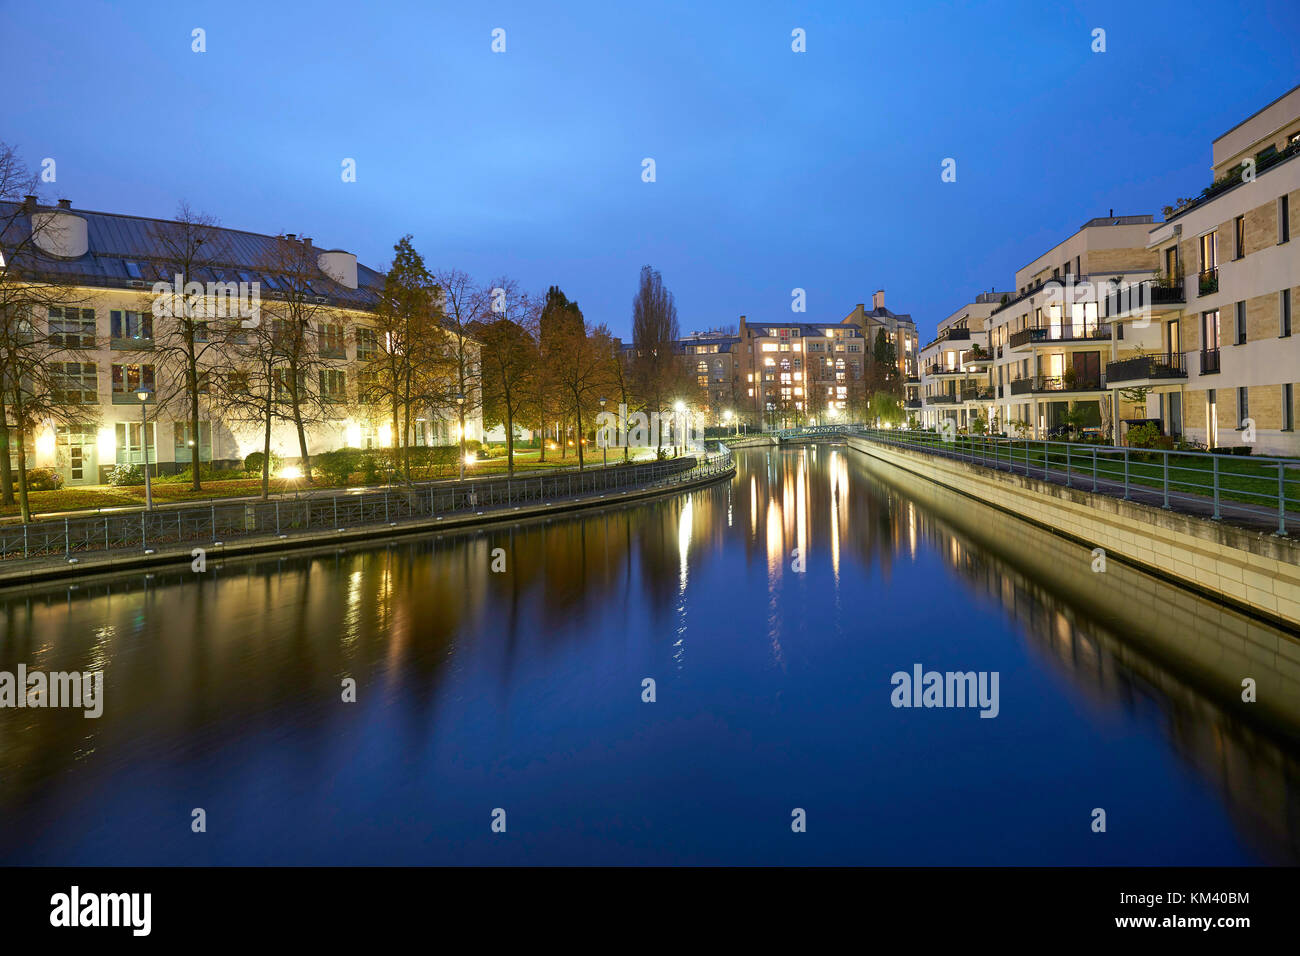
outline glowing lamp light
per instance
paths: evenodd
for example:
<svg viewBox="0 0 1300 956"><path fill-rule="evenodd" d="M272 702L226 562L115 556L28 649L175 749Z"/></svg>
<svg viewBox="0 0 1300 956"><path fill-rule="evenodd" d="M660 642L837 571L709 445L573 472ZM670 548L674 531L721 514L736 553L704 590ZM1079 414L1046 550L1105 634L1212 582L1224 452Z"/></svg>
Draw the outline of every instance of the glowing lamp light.
<svg viewBox="0 0 1300 956"><path fill-rule="evenodd" d="M285 480L297 480L303 477L302 469L297 466L289 465L280 470L279 477Z"/></svg>
<svg viewBox="0 0 1300 956"><path fill-rule="evenodd" d="M467 452L464 458L465 465L472 465L476 463L477 459L476 453L472 452Z"/></svg>
<svg viewBox="0 0 1300 956"><path fill-rule="evenodd" d="M50 429L46 429L40 433L35 442L35 447L38 458L45 459L52 458L54 454L56 445L56 440L55 433Z"/></svg>

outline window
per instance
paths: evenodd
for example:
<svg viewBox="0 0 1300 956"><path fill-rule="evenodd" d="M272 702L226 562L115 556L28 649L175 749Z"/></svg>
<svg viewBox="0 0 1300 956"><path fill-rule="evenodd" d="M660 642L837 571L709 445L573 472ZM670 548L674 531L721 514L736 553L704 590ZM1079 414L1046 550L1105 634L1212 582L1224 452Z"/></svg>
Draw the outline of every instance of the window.
<svg viewBox="0 0 1300 956"><path fill-rule="evenodd" d="M192 432L190 422L175 422L173 428L174 460L178 462L189 463L193 462L194 446L192 442ZM200 462L211 460L211 441L210 422L200 421L198 449Z"/></svg>
<svg viewBox="0 0 1300 956"><path fill-rule="evenodd" d="M1290 236L1289 231L1289 196L1284 195L1278 198L1278 243L1281 244L1289 241Z"/></svg>
<svg viewBox="0 0 1300 956"><path fill-rule="evenodd" d="M1291 334L1291 289L1280 290L1279 297L1280 331L1280 337L1289 337Z"/></svg>
<svg viewBox="0 0 1300 956"><path fill-rule="evenodd" d="M1288 431L1294 430L1294 402L1293 385L1289 383L1282 386L1283 393L1282 398L1282 422L1283 430Z"/></svg>
<svg viewBox="0 0 1300 956"><path fill-rule="evenodd" d="M1204 273L1217 268L1217 231L1213 231L1200 237L1199 243L1200 257L1200 271Z"/></svg>
<svg viewBox="0 0 1300 956"><path fill-rule="evenodd" d="M1246 253L1245 244L1245 234L1244 216L1237 216L1234 221L1235 258L1240 259L1244 257Z"/></svg>
<svg viewBox="0 0 1300 956"><path fill-rule="evenodd" d="M1238 420L1238 428L1243 430L1246 426L1246 420L1249 416L1249 408L1248 389L1240 386L1237 390Z"/></svg>
<svg viewBox="0 0 1300 956"><path fill-rule="evenodd" d="M154 366L137 364L125 365L113 364L111 368L112 388L112 404L140 404L135 393L142 388L153 390L155 386L154 373ZM147 399L151 404L154 400L154 395Z"/></svg>
<svg viewBox="0 0 1300 956"><path fill-rule="evenodd" d="M322 400L326 402L346 402L346 393L345 374L342 370L330 369L324 369L319 372L320 391Z"/></svg>
<svg viewBox="0 0 1300 956"><path fill-rule="evenodd" d="M344 326L340 323L319 323L318 328L318 344L320 353L328 357L346 358L346 352L344 342Z"/></svg>
<svg viewBox="0 0 1300 956"><path fill-rule="evenodd" d="M143 280L143 275L139 265L133 261L124 261L124 265L130 278L136 280Z"/></svg>
<svg viewBox="0 0 1300 956"><path fill-rule="evenodd" d="M116 464L142 464L144 460L144 451L141 440L142 426L140 422L118 422L115 427ZM150 464L156 463L156 455L151 449L156 449L155 422L149 422L147 429L142 429L151 451Z"/></svg>
<svg viewBox="0 0 1300 956"><path fill-rule="evenodd" d="M51 307L48 311L50 345L72 348L93 348L95 344L95 311L91 308Z"/></svg>
<svg viewBox="0 0 1300 956"><path fill-rule="evenodd" d="M55 400L65 404L98 404L97 381L97 366L93 363L72 362L68 363L56 362L49 365Z"/></svg>
<svg viewBox="0 0 1300 956"><path fill-rule="evenodd" d="M276 368L274 379L274 398L278 401L289 401L296 395L302 395L305 391L305 372L299 371L296 377L296 389L293 377L286 368Z"/></svg>
<svg viewBox="0 0 1300 956"><path fill-rule="evenodd" d="M1238 301L1235 307L1236 345L1245 344L1247 340L1246 313L1246 301Z"/></svg>
<svg viewBox="0 0 1300 956"><path fill-rule="evenodd" d="M152 314L140 312L120 310L111 310L110 315L110 329L111 345L119 348L124 347L131 348L151 345L153 337Z"/></svg>

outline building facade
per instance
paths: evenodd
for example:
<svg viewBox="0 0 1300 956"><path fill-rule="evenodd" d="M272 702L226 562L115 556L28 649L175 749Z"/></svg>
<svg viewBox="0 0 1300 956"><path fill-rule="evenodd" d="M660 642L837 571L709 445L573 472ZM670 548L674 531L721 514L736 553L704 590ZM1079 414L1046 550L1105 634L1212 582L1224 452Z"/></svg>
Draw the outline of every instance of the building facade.
<svg viewBox="0 0 1300 956"><path fill-rule="evenodd" d="M189 408L173 378L179 373L163 360L161 343L176 320L158 312L159 286L173 284L176 268L173 254L158 241L169 221L73 209L65 199L55 207L38 206L30 196L22 204L0 203L6 234L0 237L0 250L20 247L22 230L32 230L24 248L39 276L67 292L60 304L36 309L28 320L54 350L50 371L60 390L61 419L39 423L25 446L27 468L56 468L68 485L101 484L115 465L143 465L147 449L151 471L164 473L188 468L194 459L220 467L240 466L247 455L263 449L263 426L231 411L216 384L233 382L250 335L240 323L255 320L232 317L218 347L206 347L209 334L216 342L218 321L194 323L201 347L199 431L192 435ZM345 251L313 247L311 238L275 237L229 229L210 230L221 250L190 273L209 290L244 284L260 298L259 321L281 322L276 304L288 297L286 276L275 269L288 243L297 257L316 264L310 282L312 323L303 332L312 355L310 378L299 386L311 392L315 413L305 430L309 455L342 447L373 448L394 446L391 409L368 405L359 386L381 351L374 315L384 277ZM456 411L429 407L412 422L409 445L451 444L459 439ZM300 447L296 424L281 415L272 424L271 451L287 461L298 461ZM467 438L482 438L481 416L475 412L466 423ZM16 469L18 447L10 441L10 460ZM137 394L152 393L143 404Z"/></svg>

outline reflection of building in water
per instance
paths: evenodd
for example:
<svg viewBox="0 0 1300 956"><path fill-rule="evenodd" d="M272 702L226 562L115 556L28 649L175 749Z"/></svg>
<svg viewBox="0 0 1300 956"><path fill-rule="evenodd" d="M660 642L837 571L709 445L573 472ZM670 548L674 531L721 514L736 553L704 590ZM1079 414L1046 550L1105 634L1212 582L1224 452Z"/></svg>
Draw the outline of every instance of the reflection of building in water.
<svg viewBox="0 0 1300 956"><path fill-rule="evenodd" d="M901 494L889 493L885 513L892 514L897 530L891 541L905 540L911 526L971 586L999 604L1040 654L1062 669L1100 707L1120 706L1131 711L1160 708L1173 747L1204 776L1214 780L1225 804L1261 854L1281 862L1300 862L1300 644L1283 632L1112 560L1104 573L1093 573L1091 551L887 465L880 472L907 494L919 496L919 509ZM1258 704L1240 701L1241 680L1248 675L1258 683Z"/></svg>

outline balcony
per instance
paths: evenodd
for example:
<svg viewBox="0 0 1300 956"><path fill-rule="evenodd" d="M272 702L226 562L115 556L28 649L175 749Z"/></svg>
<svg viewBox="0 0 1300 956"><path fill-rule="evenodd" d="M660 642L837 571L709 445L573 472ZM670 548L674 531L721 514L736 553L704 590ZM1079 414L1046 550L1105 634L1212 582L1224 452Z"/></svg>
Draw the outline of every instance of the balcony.
<svg viewBox="0 0 1300 956"><path fill-rule="evenodd" d="M975 374L975 369L967 369L961 366L950 368L946 366L935 363L926 367L925 374L933 377L954 376L963 376Z"/></svg>
<svg viewBox="0 0 1300 956"><path fill-rule="evenodd" d="M970 340L971 336L971 329L964 327L950 327L939 336L939 340L950 340L954 341L963 340Z"/></svg>
<svg viewBox="0 0 1300 956"><path fill-rule="evenodd" d="M1108 384L1113 385L1125 384L1132 387L1184 379L1188 376L1183 354L1176 353L1157 356L1139 356L1108 363L1105 377Z"/></svg>
<svg viewBox="0 0 1300 956"><path fill-rule="evenodd" d="M1219 288L1219 279L1217 267L1205 270L1199 273L1198 279L1199 296L1204 296L1217 293Z"/></svg>
<svg viewBox="0 0 1300 956"><path fill-rule="evenodd" d="M1200 372L1202 375L1215 374L1221 372L1221 354L1219 348L1209 350L1202 350L1200 353Z"/></svg>
<svg viewBox="0 0 1300 956"><path fill-rule="evenodd" d="M907 399L903 404L906 409L913 410L921 409L923 404L920 399Z"/></svg>
<svg viewBox="0 0 1300 956"><path fill-rule="evenodd" d="M956 399L954 395L948 394L942 394L938 395L931 395L924 398L925 405L949 405L956 404Z"/></svg>
<svg viewBox="0 0 1300 956"><path fill-rule="evenodd" d="M1108 320L1122 320L1126 318L1148 318L1153 315L1182 311L1186 298L1183 281L1179 281L1173 286L1163 286L1150 281L1116 288L1112 287L1104 296L1104 317Z"/></svg>
<svg viewBox="0 0 1300 956"><path fill-rule="evenodd" d="M981 350L977 352L973 350L964 358L964 364L966 368L986 368L993 363L993 357L991 353L986 350Z"/></svg>
<svg viewBox="0 0 1300 956"><path fill-rule="evenodd" d="M979 387L967 388L962 390L962 401L965 403L978 402L990 402L995 400L995 390L993 386L983 386Z"/></svg>
<svg viewBox="0 0 1300 956"><path fill-rule="evenodd" d="M1099 341L1109 341L1111 337L1110 327L1099 327L1077 326L1066 324L1060 326L1030 327L1011 334L1008 339L1008 349L1013 352L1032 350L1033 346L1047 344L1093 343Z"/></svg>
<svg viewBox="0 0 1300 956"><path fill-rule="evenodd" d="M1033 376L1011 382L1010 393L1014 395L1048 393L1067 393L1101 391L1104 387L1101 379L1078 379L1072 376Z"/></svg>

